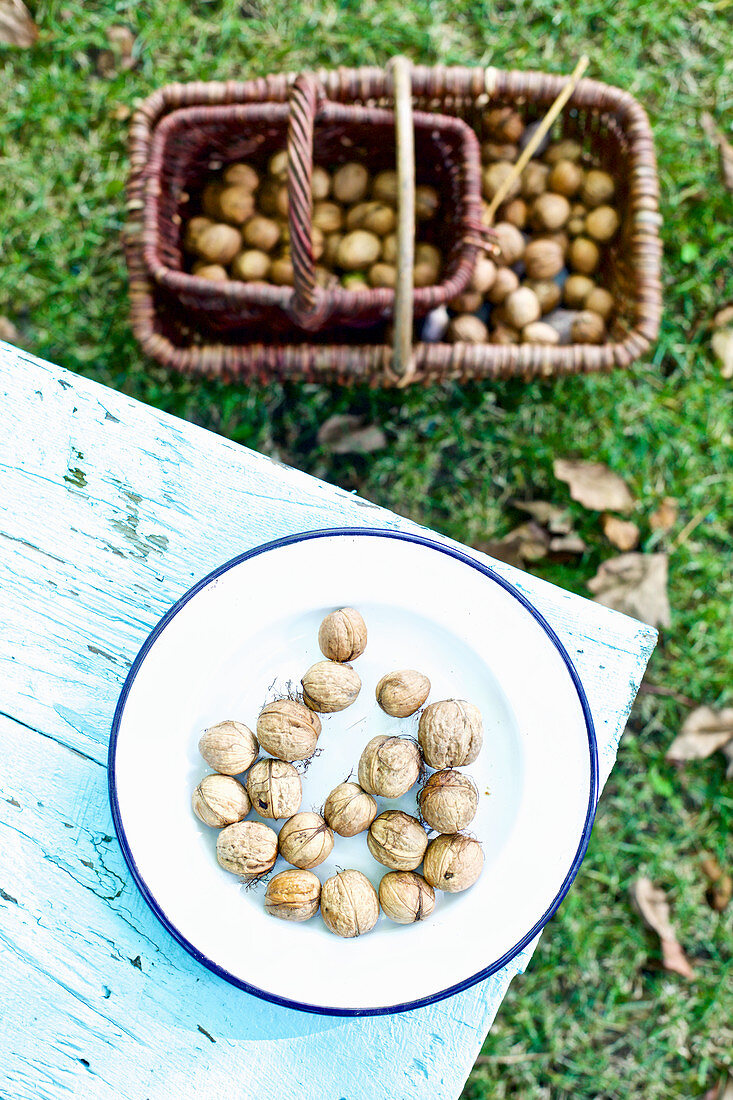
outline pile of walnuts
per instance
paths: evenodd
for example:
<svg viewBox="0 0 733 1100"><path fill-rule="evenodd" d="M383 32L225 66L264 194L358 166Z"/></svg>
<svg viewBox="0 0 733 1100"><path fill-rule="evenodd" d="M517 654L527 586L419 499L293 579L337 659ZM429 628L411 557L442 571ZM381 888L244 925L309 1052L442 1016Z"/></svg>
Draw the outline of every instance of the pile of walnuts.
<svg viewBox="0 0 733 1100"><path fill-rule="evenodd" d="M279 855L292 866L269 879L264 900L268 915L303 922L319 912L329 931L348 939L372 930L381 910L396 923L409 924L429 917L435 905L435 890L456 893L474 885L485 861L480 843L465 832L477 812L478 792L472 780L458 769L475 762L483 743L482 719L478 707L464 700L441 700L425 706L431 689L429 678L415 670L397 670L382 677L375 690L380 709L394 718L408 718L420 712L417 736L377 735L367 742L358 761L358 783L347 780L328 793L322 813L303 811L301 777L293 763L312 758L322 731L320 715L342 711L357 700L362 680L350 663L365 651L368 631L361 615L354 608L341 608L326 616L319 629L319 644L325 658L312 666L302 678L302 698L285 697L266 704L257 719L256 734L241 722L226 720L206 730L199 741L200 753L215 772L203 778L192 795L193 811L204 824L220 829L216 848L219 865L250 883L270 874ZM334 849L335 835L351 837L364 832L372 858L387 869L376 891L367 877L356 869L344 869L322 883L312 869L323 863ZM419 784L416 816L397 809L380 810L377 799L397 799ZM278 833L262 821L247 818L252 810L266 820L285 820ZM435 770L426 778L426 766Z"/></svg>
<svg viewBox="0 0 733 1100"><path fill-rule="evenodd" d="M620 228L615 181L576 140L563 137L543 146L514 181L493 222L500 252L495 260L479 259L467 291L449 304L452 314L446 337L452 342L506 344L602 344L617 303L604 284L609 250ZM489 225L488 207L518 160L526 129L522 116L511 107L489 109L483 120L489 137L482 144L484 219Z"/></svg>
<svg viewBox="0 0 733 1100"><path fill-rule="evenodd" d="M237 281L293 286L288 216L287 151L281 150L272 156L263 175L248 163L232 163L203 187L200 213L187 220L183 236L184 247L191 257L192 273L213 282ZM323 288L339 284L348 289L395 286L397 249L397 176L395 170L384 170L372 176L363 164L351 161L331 171L316 165L312 173L313 209L311 241L317 281ZM416 287L439 284L443 260L439 248L423 239L422 229L435 219L439 205L438 193L427 184L416 187L416 213L418 228L413 277Z"/></svg>

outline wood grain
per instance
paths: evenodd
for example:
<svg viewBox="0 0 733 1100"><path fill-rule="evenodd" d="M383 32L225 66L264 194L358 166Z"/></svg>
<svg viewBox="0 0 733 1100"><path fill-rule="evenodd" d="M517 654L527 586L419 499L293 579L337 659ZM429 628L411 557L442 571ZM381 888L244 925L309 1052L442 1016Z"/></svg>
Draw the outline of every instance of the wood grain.
<svg viewBox="0 0 733 1100"><path fill-rule="evenodd" d="M115 702L130 663L156 620L196 579L238 552L293 531L346 525L421 530L392 513L5 345L0 345L0 385L4 413L0 428L0 730L2 765L0 776L0 892L4 1017L0 1038L0 1094L10 1099L73 1096L139 1098L255 1096L262 1084L279 1100L394 1100L458 1096L512 977L528 964L530 948L497 976L443 1003L396 1017L338 1020L282 1010L232 988L195 963L157 923L131 881L113 833L106 789L106 748ZM532 598L553 625L575 660L594 711L604 780L613 765L617 743L655 638L654 630L501 564L492 564Z"/></svg>

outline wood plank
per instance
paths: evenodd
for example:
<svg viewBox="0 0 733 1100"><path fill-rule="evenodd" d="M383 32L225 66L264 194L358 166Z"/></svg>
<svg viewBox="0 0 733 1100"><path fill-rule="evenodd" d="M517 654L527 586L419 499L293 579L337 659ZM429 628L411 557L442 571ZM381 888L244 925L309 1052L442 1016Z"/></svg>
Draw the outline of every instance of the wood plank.
<svg viewBox="0 0 733 1100"><path fill-rule="evenodd" d="M0 816L4 857L0 877L6 1026L0 1034L0 1059L6 1092L14 1097L73 1095L119 1096L231 1096L232 1081L268 1080L268 1091L284 1100L310 1096L372 1100L458 1095L512 976L528 963L530 948L499 975L448 1001L397 1017L343 1021L282 1010L229 987L190 959L155 921L129 877L111 828L104 762L113 709L129 664L158 617L200 576L244 549L294 531L346 525L422 530L415 525L358 498L18 351L0 345L0 383L4 412L0 435L0 652L2 773L0 777ZM656 634L649 628L501 564L492 563L543 611L574 657L592 704L604 779Z"/></svg>

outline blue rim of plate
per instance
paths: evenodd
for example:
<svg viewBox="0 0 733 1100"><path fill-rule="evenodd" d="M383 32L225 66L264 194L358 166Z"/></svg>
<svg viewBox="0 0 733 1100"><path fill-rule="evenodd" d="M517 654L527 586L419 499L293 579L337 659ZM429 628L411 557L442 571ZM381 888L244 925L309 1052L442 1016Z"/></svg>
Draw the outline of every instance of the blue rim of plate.
<svg viewBox="0 0 733 1100"><path fill-rule="evenodd" d="M338 528L315 530L293 534L261 545L239 555L220 566L199 581L170 608L146 639L128 673L116 707L111 732L108 756L108 788L114 826L127 865L147 905L173 938L198 962L221 978L252 995L285 1008L326 1016L359 1017L398 1014L429 1005L458 994L498 972L520 953L543 928L560 906L577 874L588 847L598 799L598 760L596 736L589 704L577 672L563 644L544 617L519 590L492 569L454 547L416 534L377 528ZM266 552L311 539L355 536L386 538L415 543L449 556L476 570L500 586L526 609L543 629L562 657L577 693L585 720L590 755L590 786L588 807L579 845L568 872L556 897L540 919L514 946L491 964L458 983L435 993L410 1002L377 1008L349 1009L313 1005L278 996L246 982L227 971L198 950L172 923L157 903L135 863L122 823L116 787L115 754L121 720L127 698L140 667L155 641L178 612L205 587L235 566Z"/></svg>

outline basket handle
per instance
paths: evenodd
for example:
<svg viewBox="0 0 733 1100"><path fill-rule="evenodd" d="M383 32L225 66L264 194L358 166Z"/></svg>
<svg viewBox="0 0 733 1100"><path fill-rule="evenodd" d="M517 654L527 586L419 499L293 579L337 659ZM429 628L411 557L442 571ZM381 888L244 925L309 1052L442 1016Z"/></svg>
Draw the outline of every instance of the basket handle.
<svg viewBox="0 0 733 1100"><path fill-rule="evenodd" d="M411 79L411 61L403 56L394 56L389 63L393 85L398 192L397 251L397 270L394 305L392 373L398 377L401 385L407 385L414 373L414 355L412 345L415 233L415 163Z"/></svg>
<svg viewBox="0 0 733 1100"><path fill-rule="evenodd" d="M294 290L290 311L300 326L310 330L320 327L329 309L322 288L316 283L311 234L313 209L312 180L314 125L320 97L320 85L310 73L301 73L296 78L290 91L290 112L287 141L288 165L288 214Z"/></svg>

